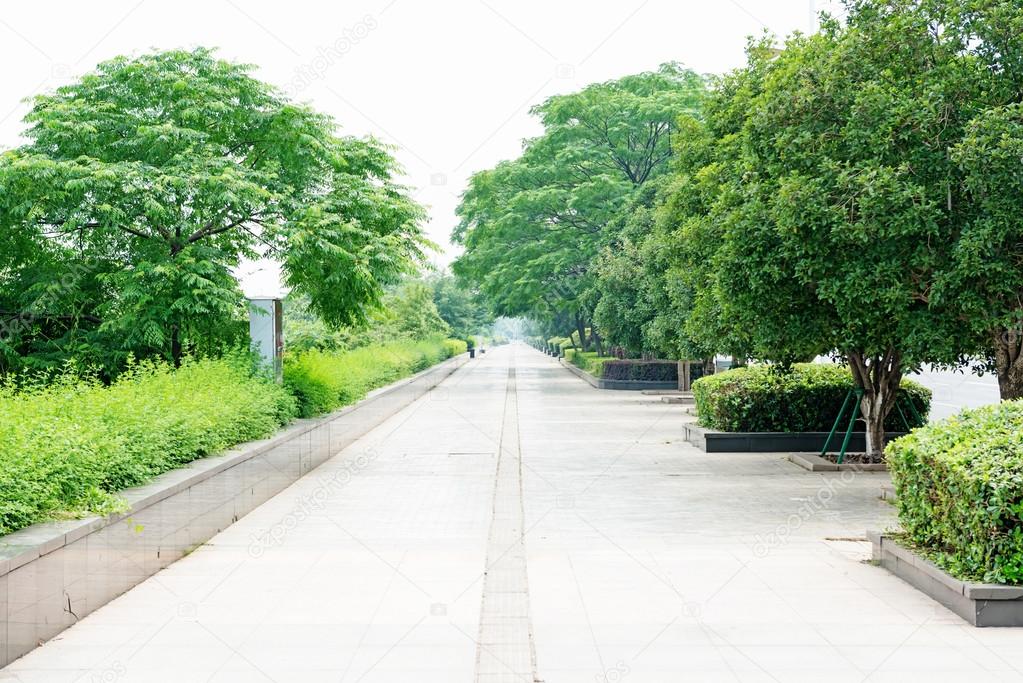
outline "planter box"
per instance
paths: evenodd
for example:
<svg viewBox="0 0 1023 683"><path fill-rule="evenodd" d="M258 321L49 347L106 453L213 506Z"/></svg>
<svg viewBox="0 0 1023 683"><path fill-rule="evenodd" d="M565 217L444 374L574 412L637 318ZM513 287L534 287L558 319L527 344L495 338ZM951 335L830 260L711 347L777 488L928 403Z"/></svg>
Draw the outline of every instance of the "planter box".
<svg viewBox="0 0 1023 683"><path fill-rule="evenodd" d="M791 462L809 471L816 472L852 471L857 472L887 472L887 467L885 463L855 463L851 462L839 464L822 457L816 453L792 453L786 457Z"/></svg>
<svg viewBox="0 0 1023 683"><path fill-rule="evenodd" d="M466 353L370 393L364 400L321 418L297 421L268 439L243 444L217 456L204 458L162 475L146 485L121 492L130 507L126 514L38 524L0 537L0 667L10 663L186 554L333 456L404 407L425 394L469 359ZM255 557L263 548L256 542L248 549Z"/></svg>
<svg viewBox="0 0 1023 683"><path fill-rule="evenodd" d="M596 377L567 361L560 359L561 365L596 388L608 390L628 390L635 391L677 389L677 381L663 382L628 380L608 380Z"/></svg>
<svg viewBox="0 0 1023 683"><path fill-rule="evenodd" d="M873 557L880 565L960 616L974 626L1017 627L1023 626L1023 586L1014 586L974 583L954 578L928 560L898 543L888 535L868 531L867 535L873 546Z"/></svg>
<svg viewBox="0 0 1023 683"><path fill-rule="evenodd" d="M706 452L787 452L820 453L828 436L828 432L725 432L699 426L695 421L684 425L686 440ZM861 452L865 450L865 434L861 432L852 432L848 452ZM844 434L836 434L831 445L836 450L840 447ZM886 435L889 440L905 434L901 432L891 432Z"/></svg>

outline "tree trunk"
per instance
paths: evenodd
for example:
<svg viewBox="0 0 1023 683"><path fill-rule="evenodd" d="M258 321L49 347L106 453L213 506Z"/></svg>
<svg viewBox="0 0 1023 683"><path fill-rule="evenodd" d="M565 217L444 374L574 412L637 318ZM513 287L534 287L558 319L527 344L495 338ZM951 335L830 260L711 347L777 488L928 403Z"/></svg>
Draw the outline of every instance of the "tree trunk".
<svg viewBox="0 0 1023 683"><path fill-rule="evenodd" d="M182 355L180 313L177 313L171 325L171 356L173 364L175 368L180 368ZM173 262L183 249L181 238L181 231L180 226L176 228L176 238L171 242L170 249L170 257Z"/></svg>
<svg viewBox="0 0 1023 683"><path fill-rule="evenodd" d="M604 355L602 343L602 339L597 332L592 322L590 327L591 331L590 340L597 352L599 357Z"/></svg>
<svg viewBox="0 0 1023 683"><path fill-rule="evenodd" d="M1023 333L1018 329L1001 329L995 337L995 362L1001 400L1011 400L1023 398Z"/></svg>
<svg viewBox="0 0 1023 683"><path fill-rule="evenodd" d="M585 333L585 324L580 315L576 312L575 317L576 326L579 339L579 343L583 353L589 350L587 337Z"/></svg>
<svg viewBox="0 0 1023 683"><path fill-rule="evenodd" d="M182 355L182 346L180 336L180 326L176 323L171 324L171 355L174 367L176 368L180 368Z"/></svg>
<svg viewBox="0 0 1023 683"><path fill-rule="evenodd" d="M868 357L859 352L849 352L848 357L855 384L862 392L860 403L860 411L865 421L866 453L868 462L882 462L885 442L885 422L888 415L895 405L902 377L901 354L890 347L884 355Z"/></svg>
<svg viewBox="0 0 1023 683"><path fill-rule="evenodd" d="M704 371L704 376L709 376L715 374L716 370L716 361L715 356L712 355L704 359L703 363Z"/></svg>

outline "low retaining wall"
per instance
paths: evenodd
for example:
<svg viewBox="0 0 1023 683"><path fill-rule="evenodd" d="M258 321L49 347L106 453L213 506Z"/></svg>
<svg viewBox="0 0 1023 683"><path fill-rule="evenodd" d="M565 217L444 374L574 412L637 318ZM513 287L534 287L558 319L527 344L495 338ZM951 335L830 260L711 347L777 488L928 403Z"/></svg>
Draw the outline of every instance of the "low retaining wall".
<svg viewBox="0 0 1023 683"><path fill-rule="evenodd" d="M892 538L876 532L868 532L867 536L872 543L874 560L886 569L965 619L974 626L1023 627L1023 586L1011 586L974 583L954 578L926 559L899 544Z"/></svg>
<svg viewBox="0 0 1023 683"><path fill-rule="evenodd" d="M0 667L10 663L189 552L333 456L404 407L418 399L469 360L466 353L370 393L364 400L322 418L297 421L269 439L242 444L218 456L205 458L157 477L149 484L122 492L131 508L124 514L63 522L43 523L0 537Z"/></svg>
<svg viewBox="0 0 1023 683"><path fill-rule="evenodd" d="M608 390L630 390L634 391L653 390L678 389L678 381L664 382L629 380L608 380L596 377L562 358L558 359L564 367L596 388Z"/></svg>
<svg viewBox="0 0 1023 683"><path fill-rule="evenodd" d="M700 426L693 421L684 425L685 439L706 452L796 452L819 453L823 447L828 436L828 432L725 432ZM863 452L866 448L864 432L854 432L851 436L848 452ZM831 447L835 452L840 448L844 433L833 436ZM886 435L889 440L905 434L901 432L891 432Z"/></svg>

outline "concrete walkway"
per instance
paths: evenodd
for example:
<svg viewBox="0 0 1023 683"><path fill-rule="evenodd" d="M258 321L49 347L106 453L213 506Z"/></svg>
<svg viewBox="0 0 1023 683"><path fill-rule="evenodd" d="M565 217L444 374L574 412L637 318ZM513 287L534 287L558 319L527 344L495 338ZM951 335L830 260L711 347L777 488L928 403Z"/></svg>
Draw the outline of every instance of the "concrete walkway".
<svg viewBox="0 0 1023 683"><path fill-rule="evenodd" d="M681 441L682 408L661 404L655 397L595 390L549 359L520 344L489 351L344 452L192 553L1 672L0 681L295 681L449 683L480 681L676 683L680 681L1023 681L1023 630L971 628L948 611L869 563L863 532L892 522L892 507L877 498L884 474L826 475L805 472L774 454L703 454Z"/></svg>

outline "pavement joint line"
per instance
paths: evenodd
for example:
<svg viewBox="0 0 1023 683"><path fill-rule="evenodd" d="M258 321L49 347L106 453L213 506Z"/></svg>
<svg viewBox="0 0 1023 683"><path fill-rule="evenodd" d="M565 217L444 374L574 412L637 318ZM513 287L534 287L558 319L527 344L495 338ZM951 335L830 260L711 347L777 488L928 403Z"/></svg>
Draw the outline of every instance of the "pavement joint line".
<svg viewBox="0 0 1023 683"><path fill-rule="evenodd" d="M488 535L476 656L475 681L483 682L491 672L485 661L496 661L517 677L530 682L538 680L533 626L530 618L529 593L523 530L525 517L523 500L522 465L517 398L516 372L514 361L508 368L500 441L497 451L490 527ZM509 615L526 619L525 634L501 644L498 648L487 646L501 641L501 620ZM513 535L518 539L509 547L497 539ZM529 661L530 671L524 672L513 663Z"/></svg>

